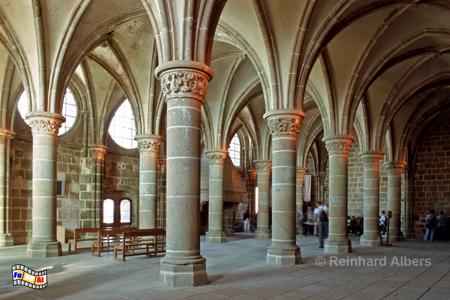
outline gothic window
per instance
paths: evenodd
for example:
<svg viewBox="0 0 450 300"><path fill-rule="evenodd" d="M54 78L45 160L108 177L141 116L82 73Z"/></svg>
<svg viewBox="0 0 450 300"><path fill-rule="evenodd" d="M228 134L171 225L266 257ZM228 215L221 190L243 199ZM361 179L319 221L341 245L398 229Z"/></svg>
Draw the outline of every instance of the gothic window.
<svg viewBox="0 0 450 300"><path fill-rule="evenodd" d="M77 119L78 113L78 109L76 101L74 96L71 90L67 87L63 102L62 110L62 114L65 118L65 122L61 126L59 130L58 135L62 135L69 131L74 125ZM29 106L30 102L28 96L28 94L24 91L21 95L18 102L18 109L21 116L24 121L28 124L27 120L25 118L27 113L31 110Z"/></svg>
<svg viewBox="0 0 450 300"><path fill-rule="evenodd" d="M62 114L65 118L65 122L62 124L60 129L59 130L58 135L61 135L65 133L70 130L73 126L77 118L77 115L78 111L75 99L73 94L70 89L67 89L64 98L62 110Z"/></svg>
<svg viewBox="0 0 450 300"><path fill-rule="evenodd" d="M127 224L131 224L131 199L124 198L119 200L115 199L107 199L103 200L103 213L102 222L105 226L110 227L119 227Z"/></svg>
<svg viewBox="0 0 450 300"><path fill-rule="evenodd" d="M105 199L103 202L103 223L107 225L111 225L114 224L115 205L114 200L110 199Z"/></svg>
<svg viewBox="0 0 450 300"><path fill-rule="evenodd" d="M130 200L126 199L122 199L120 202L120 222L121 224L128 223L128 224L131 223L131 204Z"/></svg>
<svg viewBox="0 0 450 300"><path fill-rule="evenodd" d="M241 162L241 149L240 142L239 138L237 134L235 134L232 139L229 145L228 151L229 153L229 155L232 161L235 166L240 166Z"/></svg>
<svg viewBox="0 0 450 300"><path fill-rule="evenodd" d="M127 149L133 149L137 147L137 144L135 138L136 132L134 115L129 101L125 100L116 111L113 117L108 131L113 140L120 146Z"/></svg>

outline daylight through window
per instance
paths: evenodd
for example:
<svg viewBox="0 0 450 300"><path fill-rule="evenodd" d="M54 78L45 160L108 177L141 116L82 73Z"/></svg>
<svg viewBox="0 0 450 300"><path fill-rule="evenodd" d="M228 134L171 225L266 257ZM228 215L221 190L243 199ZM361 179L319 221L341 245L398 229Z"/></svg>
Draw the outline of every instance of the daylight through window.
<svg viewBox="0 0 450 300"><path fill-rule="evenodd" d="M235 166L240 166L240 159L241 151L240 142L239 138L237 134L235 134L232 139L229 146L229 150L228 148L229 155L232 161Z"/></svg>
<svg viewBox="0 0 450 300"><path fill-rule="evenodd" d="M125 100L117 110L113 117L108 131L110 135L115 142L122 147L127 149L131 149L136 148L137 144L135 140L136 131L134 115L129 101Z"/></svg>

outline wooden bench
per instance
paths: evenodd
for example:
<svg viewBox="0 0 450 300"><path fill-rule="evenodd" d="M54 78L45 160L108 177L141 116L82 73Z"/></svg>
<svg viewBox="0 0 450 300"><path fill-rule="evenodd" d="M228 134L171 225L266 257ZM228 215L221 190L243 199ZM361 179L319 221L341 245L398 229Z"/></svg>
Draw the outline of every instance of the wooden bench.
<svg viewBox="0 0 450 300"><path fill-rule="evenodd" d="M94 255L101 256L101 252L108 252L113 251L114 244L120 241L120 235L126 232L131 232L137 230L136 227L123 227L119 228L104 228L99 230L99 233L96 239L92 240L91 250L91 254Z"/></svg>
<svg viewBox="0 0 450 300"><path fill-rule="evenodd" d="M126 256L142 255L153 256L159 256L157 255L165 253L166 240L165 239L166 233L165 229L141 229L133 231L123 233L120 238L120 242L114 244L114 257L119 259L119 252L123 253L122 254L122 261L125 261Z"/></svg>
<svg viewBox="0 0 450 300"><path fill-rule="evenodd" d="M68 239L69 245L69 252L72 252L72 247L75 254L77 254L79 250L85 249L89 249L91 247L79 247L79 243L82 242L89 241L93 241L97 239L99 234L99 228L78 228L74 229L74 234L73 239Z"/></svg>

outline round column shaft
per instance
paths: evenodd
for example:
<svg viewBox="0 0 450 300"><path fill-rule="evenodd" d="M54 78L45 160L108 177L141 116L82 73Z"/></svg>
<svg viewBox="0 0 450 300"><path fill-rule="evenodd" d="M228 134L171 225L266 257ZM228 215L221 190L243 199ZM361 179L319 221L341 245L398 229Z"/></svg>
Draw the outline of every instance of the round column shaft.
<svg viewBox="0 0 450 300"><path fill-rule="evenodd" d="M364 220L364 234L360 240L360 244L366 246L380 246L379 227L379 192L380 170L380 162L383 158L383 154L378 152L366 152L361 155L364 166L364 190L363 194L364 206L364 214L363 212Z"/></svg>
<svg viewBox="0 0 450 300"><path fill-rule="evenodd" d="M257 172L258 201L257 225L256 234L256 239L267 239L271 237L271 233L269 221L270 219L269 211L270 213L270 181L271 161L267 160L254 161Z"/></svg>
<svg viewBox="0 0 450 300"><path fill-rule="evenodd" d="M139 149L139 229L152 229L157 228L157 208L158 160L159 150L161 142L161 136L145 135L140 135L136 137Z"/></svg>
<svg viewBox="0 0 450 300"><path fill-rule="evenodd" d="M214 242L218 243L225 242L225 235L223 229L223 201L224 195L223 191L224 161L227 155L227 151L208 151L206 154L209 160L209 204L208 231L206 234L206 242Z"/></svg>
<svg viewBox="0 0 450 300"><path fill-rule="evenodd" d="M267 253L267 263L283 265L293 265L301 262L300 250L296 243L296 143L298 134L300 130L300 125L304 115L300 112L285 110L280 110L267 113L264 116L268 123L272 138L272 243L269 247Z"/></svg>
<svg viewBox="0 0 450 300"><path fill-rule="evenodd" d="M56 185L57 175L56 171L57 163L57 137L58 131L64 119L61 115L46 112L30 113L27 119L32 130L33 140L33 152L32 193L32 238L28 245L28 255L34 257L41 257L58 256L62 255L61 246L60 242L56 242Z"/></svg>
<svg viewBox="0 0 450 300"><path fill-rule="evenodd" d="M351 249L351 243L347 236L347 204L348 192L347 188L348 174L348 163L349 151L352 141L351 137L336 137L325 139L326 147L328 152L329 158L329 235L326 241L324 251L333 254L343 254L348 253Z"/></svg>
<svg viewBox="0 0 450 300"><path fill-rule="evenodd" d="M165 284L175 286L193 286L207 283L206 261L200 254L200 143L201 108L208 82L211 78L212 70L207 66L197 62L176 61L159 66L156 71L157 75L161 80L161 89L166 97L167 107L167 184L166 221L166 255L161 259L160 280Z"/></svg>
<svg viewBox="0 0 450 300"><path fill-rule="evenodd" d="M296 219L296 223L297 233L302 233L303 231L299 222L300 217L303 212L303 194L304 180L307 169L308 168L297 168L296 179L296 212L297 210Z"/></svg>
<svg viewBox="0 0 450 300"><path fill-rule="evenodd" d="M87 187L86 192L80 193L81 198L80 201L80 228L97 228L101 227L101 211L103 196L103 179L104 175L105 159L107 151L107 146L99 144L97 145L93 144L88 147L87 159L86 159L88 168L82 171L84 173L79 177L84 176L84 180ZM84 193L88 195L88 197L83 197Z"/></svg>
<svg viewBox="0 0 450 300"><path fill-rule="evenodd" d="M389 230L390 240L399 240L401 236L400 222L401 204L401 178L404 166L404 163L400 162L389 162L385 164L388 171L388 193L387 198L388 204L388 208L392 213L392 218L390 219Z"/></svg>
<svg viewBox="0 0 450 300"><path fill-rule="evenodd" d="M14 134L7 130L0 129L0 247L11 246L13 245L13 242L10 225L10 217L9 210L10 208L8 188L9 174L9 156L10 140Z"/></svg>

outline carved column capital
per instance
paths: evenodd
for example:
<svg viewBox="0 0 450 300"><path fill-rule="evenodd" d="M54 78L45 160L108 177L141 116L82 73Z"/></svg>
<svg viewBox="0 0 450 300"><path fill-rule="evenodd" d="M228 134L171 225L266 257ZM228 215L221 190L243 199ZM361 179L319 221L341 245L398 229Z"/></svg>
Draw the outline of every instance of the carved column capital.
<svg viewBox="0 0 450 300"><path fill-rule="evenodd" d="M27 114L26 118L34 136L36 134L41 134L52 135L57 136L62 123L66 120L62 115L54 113L46 112L33 112Z"/></svg>
<svg viewBox="0 0 450 300"><path fill-rule="evenodd" d="M157 67L155 71L156 75L161 81L161 89L165 96L167 101L173 98L190 98L202 101L207 92L207 86L213 75L212 69L206 65L193 61L173 61Z"/></svg>
<svg viewBox="0 0 450 300"><path fill-rule="evenodd" d="M210 165L211 164L218 165L223 165L225 157L226 158L228 154L228 152L227 151L217 150L209 150L205 152L205 154L209 160Z"/></svg>
<svg viewBox="0 0 450 300"><path fill-rule="evenodd" d="M298 177L299 176L304 177L308 169L309 168L304 167L300 167L296 169Z"/></svg>
<svg viewBox="0 0 450 300"><path fill-rule="evenodd" d="M92 160L99 161L104 161L106 156L107 148L105 145L89 145L89 155Z"/></svg>
<svg viewBox="0 0 450 300"><path fill-rule="evenodd" d="M388 161L383 164L383 166L390 174L394 175L401 176L402 173L406 166L406 163L402 161Z"/></svg>
<svg viewBox="0 0 450 300"><path fill-rule="evenodd" d="M324 139L328 153L330 156L337 155L343 155L348 156L353 140L353 138L349 136L340 136L338 137L326 138Z"/></svg>
<svg viewBox="0 0 450 300"><path fill-rule="evenodd" d="M289 110L278 110L274 111L271 111L262 116L267 120L270 132L270 134L274 136L283 135L291 135L296 136L300 133L301 123L304 117L304 113L299 111Z"/></svg>
<svg viewBox="0 0 450 300"><path fill-rule="evenodd" d="M0 137L3 137L7 139L13 139L15 137L15 133L14 132L7 129L5 129L1 128L0 131Z"/></svg>
<svg viewBox="0 0 450 300"><path fill-rule="evenodd" d="M162 142L162 138L160 136L156 135L139 135L135 138L139 146L138 147L140 152L152 152L159 153L159 150Z"/></svg>
<svg viewBox="0 0 450 300"><path fill-rule="evenodd" d="M271 169L272 164L270 160L254 160L253 162L255 166L258 173L262 172L269 173Z"/></svg>
<svg viewBox="0 0 450 300"><path fill-rule="evenodd" d="M379 165L380 161L383 160L384 156L384 154L383 152L373 151L368 151L360 154L361 159L362 157L363 163L363 164L368 165Z"/></svg>

